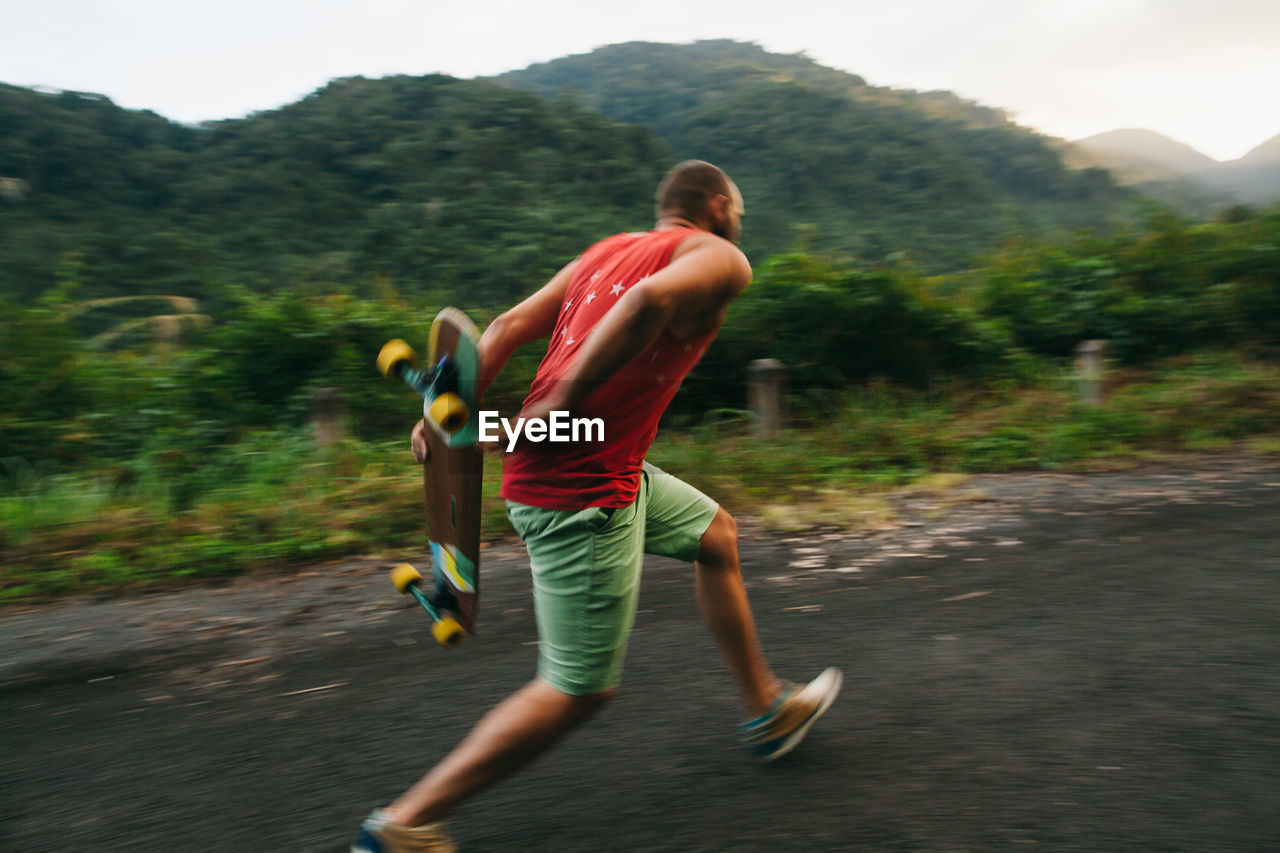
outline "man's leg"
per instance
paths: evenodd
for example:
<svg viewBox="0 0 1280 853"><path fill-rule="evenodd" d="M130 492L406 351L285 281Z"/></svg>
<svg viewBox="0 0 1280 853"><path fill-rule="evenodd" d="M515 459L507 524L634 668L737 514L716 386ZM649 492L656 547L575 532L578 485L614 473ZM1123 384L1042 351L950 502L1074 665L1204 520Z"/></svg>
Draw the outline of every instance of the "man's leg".
<svg viewBox="0 0 1280 853"><path fill-rule="evenodd" d="M738 729L744 743L755 756L764 761L772 761L786 754L798 745L814 722L826 712L840 691L843 676L838 668L830 667L805 685L781 684L773 674L764 658L755 630L738 561L736 524L728 513L719 507L716 515L700 540L696 566L698 599L706 619L731 668L738 675L752 718Z"/></svg>
<svg viewBox="0 0 1280 853"><path fill-rule="evenodd" d="M699 490L646 462L643 469L646 503L645 552L695 563L697 598L704 617L732 673L738 681L751 717L763 713L781 694L783 686L771 670L762 652L739 566L736 524L732 516Z"/></svg>
<svg viewBox="0 0 1280 853"><path fill-rule="evenodd" d="M739 564L737 527L732 517L702 492L645 462L644 475L649 486L646 504L645 551L695 563L697 599L708 625L742 691L750 719L739 730L749 749L763 760L772 760L794 749L812 725L829 707L840 690L842 676L837 668L829 668L804 686L782 682L774 675L765 658L757 634Z"/></svg>
<svg viewBox="0 0 1280 853"><path fill-rule="evenodd" d="M415 826L441 819L459 802L533 759L616 694L615 688L584 696L565 694L537 678L489 712L454 751L386 810L388 820L396 824Z"/></svg>
<svg viewBox="0 0 1280 853"><path fill-rule="evenodd" d="M697 598L704 617L731 670L738 680L751 717L763 714L781 694L782 686L765 659L756 631L739 565L737 527L733 517L722 508L718 508L715 516L701 538L695 565Z"/></svg>
<svg viewBox="0 0 1280 853"><path fill-rule="evenodd" d="M545 510L508 502L508 515L517 533L524 539L530 557L539 640L538 677L491 710L454 751L381 814L393 824L416 827L439 820L461 801L533 759L615 695L637 599L642 558L643 520L634 506L616 510L592 508L578 512Z"/></svg>

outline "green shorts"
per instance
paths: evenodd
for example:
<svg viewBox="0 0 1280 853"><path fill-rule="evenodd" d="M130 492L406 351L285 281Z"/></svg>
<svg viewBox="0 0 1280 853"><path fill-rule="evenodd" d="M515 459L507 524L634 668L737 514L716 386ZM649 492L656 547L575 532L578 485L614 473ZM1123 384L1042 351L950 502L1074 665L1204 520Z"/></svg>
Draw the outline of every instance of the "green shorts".
<svg viewBox="0 0 1280 853"><path fill-rule="evenodd" d="M538 676L557 690L576 696L599 692L619 684L627 643L636 612L643 555L647 553L693 562L699 551L701 538L716 514L719 505L698 490L645 462L638 497L631 506L614 510L595 507L579 511L544 509L507 501L507 515L530 555L539 639Z"/></svg>

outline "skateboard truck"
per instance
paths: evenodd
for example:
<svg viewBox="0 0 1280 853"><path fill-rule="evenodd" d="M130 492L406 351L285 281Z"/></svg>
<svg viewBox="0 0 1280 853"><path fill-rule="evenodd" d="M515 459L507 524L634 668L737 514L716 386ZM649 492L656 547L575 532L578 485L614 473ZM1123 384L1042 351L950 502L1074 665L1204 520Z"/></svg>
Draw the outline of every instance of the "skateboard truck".
<svg viewBox="0 0 1280 853"><path fill-rule="evenodd" d="M451 590L449 596L442 595L438 587L435 601L421 590L420 585L423 578L420 572L410 564L403 563L396 566L391 572L392 584L403 594L411 595L433 620L431 632L439 644L449 649L457 644L467 635L458 621L444 612L445 598L452 598Z"/></svg>
<svg viewBox="0 0 1280 853"><path fill-rule="evenodd" d="M468 407L459 394L460 386L459 368L454 358L447 353L428 369L416 367L414 350L403 340L395 339L384 345L377 359L378 368L382 376L399 378L425 398L432 401L424 415L447 433L452 434L458 432L466 424L470 414Z"/></svg>

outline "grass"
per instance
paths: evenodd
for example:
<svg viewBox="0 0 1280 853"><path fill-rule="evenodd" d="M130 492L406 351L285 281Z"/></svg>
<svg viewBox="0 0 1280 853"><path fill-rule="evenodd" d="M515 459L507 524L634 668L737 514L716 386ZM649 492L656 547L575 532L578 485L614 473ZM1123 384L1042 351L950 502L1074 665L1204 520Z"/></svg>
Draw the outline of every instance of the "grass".
<svg viewBox="0 0 1280 853"><path fill-rule="evenodd" d="M804 424L768 441L753 438L747 418L722 419L685 434L661 437L649 456L656 464L693 481L734 510L754 512L785 527L866 519L873 527L885 513L859 504L902 488L954 489L966 474L1026 470L1087 470L1163 458L1171 454L1238 450L1259 454L1280 454L1280 368L1219 355L1180 359L1156 370L1124 372L1111 376L1106 398L1098 406L1081 403L1069 372L1046 376L1033 386L997 385L992 387L954 386L924 392L878 385L851 391L837 406L805 413Z"/></svg>
<svg viewBox="0 0 1280 853"><path fill-rule="evenodd" d="M893 521L893 492L947 497L973 473L1045 469L1082 469L1130 464L1187 452L1241 451L1280 456L1280 368L1223 354L1181 359L1155 370L1114 373L1102 405L1080 404L1069 373L1046 376L1033 385L952 386L923 392L875 384L803 404L795 412L798 425L769 441L753 438L747 414L720 411L696 429L662 434L649 455L654 463L691 481L735 512L753 514L777 529L796 530L819 524L872 529ZM5 463L0 491L0 602L26 602L80 591L163 586L275 570L351 555L384 555L390 559L424 547L420 470L408 458L407 441L368 444L350 441L320 451L305 435L267 431L212 454L196 448L170 448L93 473L45 475L18 461ZM492 456L486 462L483 528L491 538L510 533L497 492L500 461Z"/></svg>

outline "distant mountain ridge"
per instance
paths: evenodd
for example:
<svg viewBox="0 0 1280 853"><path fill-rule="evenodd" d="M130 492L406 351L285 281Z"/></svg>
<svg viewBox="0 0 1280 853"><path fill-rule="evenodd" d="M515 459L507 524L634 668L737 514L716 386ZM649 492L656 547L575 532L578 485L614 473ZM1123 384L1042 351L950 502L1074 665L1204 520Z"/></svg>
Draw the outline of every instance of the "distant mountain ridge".
<svg viewBox="0 0 1280 853"><path fill-rule="evenodd" d="M1242 157L1235 161L1230 162L1243 165L1253 165L1280 161L1280 134L1277 135L1257 145Z"/></svg>
<svg viewBox="0 0 1280 853"><path fill-rule="evenodd" d="M1065 156L1073 165L1100 167L1112 171L1120 182L1149 193L1185 203L1194 208L1206 205L1221 207L1232 202L1263 205L1280 201L1280 135L1263 142L1239 159L1220 163L1185 144L1154 131L1143 129L1124 129L1097 134L1068 144Z"/></svg>
<svg viewBox="0 0 1280 853"><path fill-rule="evenodd" d="M1121 129L1094 135L1072 143L1106 160L1108 168L1144 175L1149 172L1153 177L1165 178L1211 170L1218 162L1190 146L1155 131L1144 129Z"/></svg>

